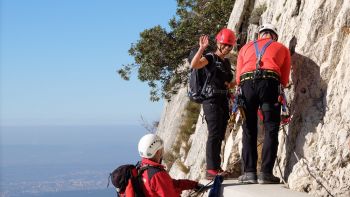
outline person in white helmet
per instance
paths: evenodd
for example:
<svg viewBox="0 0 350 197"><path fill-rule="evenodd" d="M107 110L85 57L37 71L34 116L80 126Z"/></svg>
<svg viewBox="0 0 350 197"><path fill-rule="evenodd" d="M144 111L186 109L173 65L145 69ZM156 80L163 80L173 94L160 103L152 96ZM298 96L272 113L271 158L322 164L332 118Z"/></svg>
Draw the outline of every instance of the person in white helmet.
<svg viewBox="0 0 350 197"><path fill-rule="evenodd" d="M270 24L265 24L259 27L259 35L257 40L247 43L240 49L237 62L236 82L242 90L242 96L244 103L243 109L245 114L245 120L242 126L243 130L242 142L243 146L242 151L242 158L244 174L239 177L239 181L245 183L258 183L262 184L271 183L280 183L280 179L276 177L272 173L277 154L278 142L278 135L280 123L280 115L281 105L278 99L281 93L281 88L287 86L289 79L291 65L290 51L281 43L277 42L278 38L278 33L274 25ZM263 115L263 119L265 134L262 152L262 162L259 176L257 176L257 136L258 132L257 121L257 112L260 107Z"/></svg>
<svg viewBox="0 0 350 197"><path fill-rule="evenodd" d="M172 179L168 173L165 169L165 167L161 164L164 152L164 148L163 141L160 137L154 134L147 134L141 138L138 144L138 150L140 155L142 159L141 163L141 167L148 166L147 170L142 173L142 178L144 185L143 189L146 197L179 197L183 190L192 190L190 189L198 190L204 186L198 183L198 182L186 179L182 179L178 180Z"/></svg>

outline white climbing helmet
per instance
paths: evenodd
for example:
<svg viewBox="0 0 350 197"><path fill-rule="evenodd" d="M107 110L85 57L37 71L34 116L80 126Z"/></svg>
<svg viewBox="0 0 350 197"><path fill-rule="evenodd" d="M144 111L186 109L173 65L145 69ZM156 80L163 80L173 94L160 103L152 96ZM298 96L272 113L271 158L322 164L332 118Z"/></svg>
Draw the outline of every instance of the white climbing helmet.
<svg viewBox="0 0 350 197"><path fill-rule="evenodd" d="M274 25L267 23L262 25L259 27L259 33L263 32L264 31L271 31L277 35L278 38L278 33L276 27Z"/></svg>
<svg viewBox="0 0 350 197"><path fill-rule="evenodd" d="M153 158L157 151L163 148L163 140L158 136L154 134L147 134L141 138L138 144L138 150L141 157L146 158Z"/></svg>

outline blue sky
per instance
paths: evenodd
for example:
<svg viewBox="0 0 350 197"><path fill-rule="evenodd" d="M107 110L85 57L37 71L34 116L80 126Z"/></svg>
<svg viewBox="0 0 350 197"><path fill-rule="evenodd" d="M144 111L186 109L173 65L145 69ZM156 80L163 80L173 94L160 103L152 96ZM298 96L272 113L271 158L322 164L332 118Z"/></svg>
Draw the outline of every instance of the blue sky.
<svg viewBox="0 0 350 197"><path fill-rule="evenodd" d="M153 0L151 1L83 0L1 0L1 118L1 125L13 125L17 126L34 125L111 125L140 124L142 115L147 122L159 120L163 106L163 102L154 103L149 101L149 87L137 79L135 74L130 81L123 81L115 72L123 64L132 63L133 59L128 54L131 43L135 43L139 38L139 33L146 29L159 25L168 28L168 21L176 14L176 1Z"/></svg>

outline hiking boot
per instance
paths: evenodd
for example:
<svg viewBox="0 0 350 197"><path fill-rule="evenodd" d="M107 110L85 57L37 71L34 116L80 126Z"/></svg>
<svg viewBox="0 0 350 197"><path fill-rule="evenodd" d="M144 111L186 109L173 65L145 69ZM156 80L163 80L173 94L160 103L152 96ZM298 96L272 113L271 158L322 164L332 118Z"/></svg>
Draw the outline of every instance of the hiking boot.
<svg viewBox="0 0 350 197"><path fill-rule="evenodd" d="M257 173L255 172L245 172L244 174L238 177L238 182L241 183L253 184L257 184L258 183L257 180Z"/></svg>
<svg viewBox="0 0 350 197"><path fill-rule="evenodd" d="M279 178L275 176L271 173L265 173L261 172L258 177L258 183L261 184L280 184L280 178Z"/></svg>
<svg viewBox="0 0 350 197"><path fill-rule="evenodd" d="M206 173L206 179L208 180L212 180L218 175L222 176L225 180L226 179L229 177L229 173L225 171L224 171L221 169L217 170L207 170Z"/></svg>

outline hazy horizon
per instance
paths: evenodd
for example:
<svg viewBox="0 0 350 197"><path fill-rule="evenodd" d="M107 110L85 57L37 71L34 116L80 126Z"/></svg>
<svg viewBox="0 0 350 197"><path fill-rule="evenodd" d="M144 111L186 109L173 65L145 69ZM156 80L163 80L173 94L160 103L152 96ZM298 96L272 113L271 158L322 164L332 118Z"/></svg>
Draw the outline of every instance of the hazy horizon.
<svg viewBox="0 0 350 197"><path fill-rule="evenodd" d="M0 182L2 193L9 192L9 196L13 196L25 194L31 195L36 193L69 191L81 191L89 189L102 189L106 187L109 173L119 165L126 163L136 163L139 159L137 148L138 141L143 135L147 133L146 129L141 126L136 125L126 126L112 126L67 126L11 127L1 127L1 178Z"/></svg>
<svg viewBox="0 0 350 197"><path fill-rule="evenodd" d="M108 174L121 163L133 163L138 160L137 145L139 138L147 132L140 120L140 116L151 122L159 120L163 109L163 100L156 102L150 102L150 89L148 84L138 79L137 71L132 73L129 81L123 80L116 71L124 65L133 63L134 59L128 52L132 45L140 39L140 33L147 29L160 25L170 31L169 22L176 13L177 1L119 1L111 0L99 1L69 0L53 1L37 0L33 1L11 0L1 0L0 5L1 16L0 57L0 96L0 197L29 196L46 192L97 190L106 187Z"/></svg>

